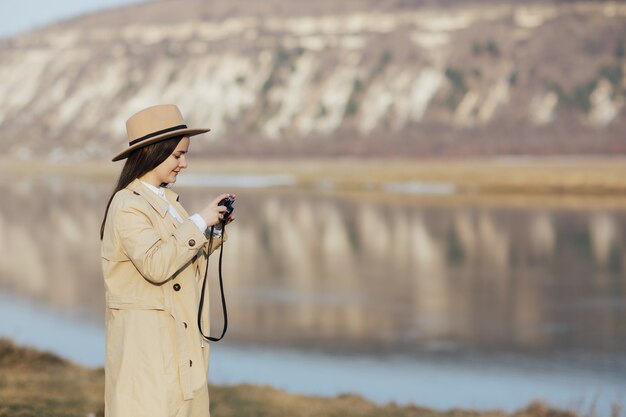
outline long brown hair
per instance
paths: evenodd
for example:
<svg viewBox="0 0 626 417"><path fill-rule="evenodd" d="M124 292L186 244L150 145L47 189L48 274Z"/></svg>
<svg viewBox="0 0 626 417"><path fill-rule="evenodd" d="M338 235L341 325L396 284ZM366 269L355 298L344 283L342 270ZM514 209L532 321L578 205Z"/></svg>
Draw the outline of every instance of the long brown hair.
<svg viewBox="0 0 626 417"><path fill-rule="evenodd" d="M138 148L130 153L121 172L116 186L107 204L100 230L100 239L103 239L104 230L108 212L111 202L115 194L130 184L133 180L146 174L166 160L174 151L180 141L184 136L176 136L171 138Z"/></svg>

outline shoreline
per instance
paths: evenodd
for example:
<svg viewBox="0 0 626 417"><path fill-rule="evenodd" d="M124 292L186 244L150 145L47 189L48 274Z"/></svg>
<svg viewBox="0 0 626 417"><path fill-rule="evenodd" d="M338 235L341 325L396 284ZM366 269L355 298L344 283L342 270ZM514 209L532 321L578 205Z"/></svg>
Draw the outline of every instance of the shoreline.
<svg viewBox="0 0 626 417"><path fill-rule="evenodd" d="M438 206L445 205L460 205L494 207L531 207L578 209L626 209L626 156L608 157L479 158L457 159L351 159L347 158L327 159L231 159L223 160L191 159L189 168L181 176L177 188L202 187L249 193L266 192L308 193L362 201L404 203ZM123 164L98 161L74 163L56 164L45 161L30 161L0 160L0 174L10 177L53 176L79 178L112 186Z"/></svg>
<svg viewBox="0 0 626 417"><path fill-rule="evenodd" d="M104 369L93 369L72 363L51 353L17 345L8 339L0 337L0 408L0 416L60 415L73 416L103 416ZM400 406L394 403L377 405L355 394L342 394L332 397L327 397L293 394L265 385L240 384L236 385L210 385L211 401L211 412L213 417L228 416L312 416L327 417L340 415L349 417L382 415L386 416L409 417L425 416L430 417L497 417L502 416L531 417L580 417L573 411L555 409L541 402L533 402L524 408L512 413L495 410L478 411L466 409L436 410L414 405Z"/></svg>
<svg viewBox="0 0 626 417"><path fill-rule="evenodd" d="M478 158L456 159L297 159L229 159L223 160L191 159L187 174L208 176L232 175L266 176L289 175L298 187L309 188L318 183L331 182L336 190L352 190L365 189L375 191L383 184L394 183L452 184L458 192L465 194L543 194L556 192L563 194L603 195L626 191L626 156L610 157L542 158ZM50 173L66 175L82 175L94 179L109 180L116 177L123 164L98 161L69 163L53 163L44 160L20 161L0 159L0 173L17 174Z"/></svg>

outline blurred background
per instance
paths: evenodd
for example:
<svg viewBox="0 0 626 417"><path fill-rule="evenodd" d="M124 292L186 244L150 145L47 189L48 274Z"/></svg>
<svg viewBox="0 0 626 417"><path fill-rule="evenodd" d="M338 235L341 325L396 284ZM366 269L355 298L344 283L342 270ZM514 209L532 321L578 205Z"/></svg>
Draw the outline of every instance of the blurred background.
<svg viewBox="0 0 626 417"><path fill-rule="evenodd" d="M212 132L191 140L189 167L173 187L191 213L219 192L237 192L236 219L224 250L225 289L229 308L229 331L224 341L213 345L210 380L216 384L267 383L290 392L329 395L352 392L379 403L415 404L438 409L460 408L517 410L536 399L584 414L621 416L626 402L626 94L626 3L609 1L385 0L304 1L284 0L38 1L0 4L0 313L0 336L51 351L80 364L100 368L104 362L104 295L99 254L99 226L121 165L108 161L126 145L125 120L139 109L158 103L177 103L191 126L210 127ZM211 272L213 329L222 328L215 263Z"/></svg>

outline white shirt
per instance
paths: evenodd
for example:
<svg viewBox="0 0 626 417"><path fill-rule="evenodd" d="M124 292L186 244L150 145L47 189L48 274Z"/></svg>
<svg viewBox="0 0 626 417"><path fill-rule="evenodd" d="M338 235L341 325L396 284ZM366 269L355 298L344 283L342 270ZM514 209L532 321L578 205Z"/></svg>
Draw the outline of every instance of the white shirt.
<svg viewBox="0 0 626 417"><path fill-rule="evenodd" d="M171 203L169 202L165 196L164 188L160 187L158 188L146 182L140 180L146 187L155 193L165 201L168 203L168 212L180 223L184 222L182 218ZM198 229L203 233L205 233L208 227L207 223L199 214L195 213L188 218L198 227ZM222 231L216 228L213 228L213 234L217 236L221 236Z"/></svg>

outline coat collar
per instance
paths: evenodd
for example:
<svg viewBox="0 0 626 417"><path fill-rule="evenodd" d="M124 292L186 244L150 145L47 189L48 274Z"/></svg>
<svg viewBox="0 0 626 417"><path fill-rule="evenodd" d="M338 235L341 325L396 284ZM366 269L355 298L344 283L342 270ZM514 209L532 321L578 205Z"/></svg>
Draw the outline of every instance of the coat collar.
<svg viewBox="0 0 626 417"><path fill-rule="evenodd" d="M163 217L165 217L169 207L168 203L147 187L138 179L134 179L126 188L145 198L154 209ZM165 195L169 202L178 201L178 195L170 189L165 188Z"/></svg>

